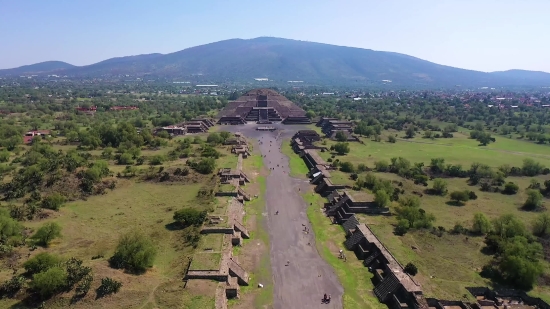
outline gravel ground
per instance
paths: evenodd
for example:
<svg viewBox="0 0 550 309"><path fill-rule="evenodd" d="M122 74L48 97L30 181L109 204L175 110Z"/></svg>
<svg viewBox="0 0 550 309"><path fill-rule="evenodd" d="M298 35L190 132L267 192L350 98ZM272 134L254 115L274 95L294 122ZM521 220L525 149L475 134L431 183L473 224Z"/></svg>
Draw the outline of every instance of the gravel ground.
<svg viewBox="0 0 550 309"><path fill-rule="evenodd" d="M255 131L256 125L229 126L223 129L235 132L239 131L249 138L256 138L259 142L259 149L264 158L264 165L271 171L266 180L266 215L271 248L270 252L272 272L274 283L274 309L301 308L342 308L342 299L343 289L331 266L322 259L315 247L315 239L313 234L303 230L311 228L306 212L307 205L300 194L310 189L309 181L296 179L289 176L289 160L280 150L282 139L291 137L295 131L300 129L300 126L273 125L280 129L273 132ZM324 293L331 295L332 300L330 304L321 304Z"/></svg>

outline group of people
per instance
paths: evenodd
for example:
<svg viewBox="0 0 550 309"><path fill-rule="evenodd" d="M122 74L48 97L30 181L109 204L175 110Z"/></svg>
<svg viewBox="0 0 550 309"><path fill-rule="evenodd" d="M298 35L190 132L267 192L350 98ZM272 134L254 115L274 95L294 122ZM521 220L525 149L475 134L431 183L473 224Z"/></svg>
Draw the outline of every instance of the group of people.
<svg viewBox="0 0 550 309"><path fill-rule="evenodd" d="M328 303L326 304L330 303L331 299L331 295L329 293L328 297L326 293L325 292L322 302L324 303Z"/></svg>

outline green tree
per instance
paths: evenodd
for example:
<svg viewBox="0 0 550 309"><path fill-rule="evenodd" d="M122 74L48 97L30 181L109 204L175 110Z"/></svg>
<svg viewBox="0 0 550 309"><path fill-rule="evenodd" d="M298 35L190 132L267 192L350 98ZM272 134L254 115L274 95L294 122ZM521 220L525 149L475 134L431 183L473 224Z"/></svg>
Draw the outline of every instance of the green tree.
<svg viewBox="0 0 550 309"><path fill-rule="evenodd" d="M218 133L214 132L215 133L210 133L207 138L207 142L211 144L216 145L223 143L223 138Z"/></svg>
<svg viewBox="0 0 550 309"><path fill-rule="evenodd" d="M505 184L504 188L503 193L506 194L512 195L517 193L519 189L519 186L516 184L512 182L509 182Z"/></svg>
<svg viewBox="0 0 550 309"><path fill-rule="evenodd" d="M527 198L524 204L524 208L530 210L538 209L538 208L542 207L543 199L543 197L539 190L534 190L530 189L532 190L527 190Z"/></svg>
<svg viewBox="0 0 550 309"><path fill-rule="evenodd" d="M354 165L350 162L341 162L340 165L340 171L347 173L351 173L355 172L355 170Z"/></svg>
<svg viewBox="0 0 550 309"><path fill-rule="evenodd" d="M410 274L408 275L415 276L418 272L417 266L410 262L409 263L408 262L404 268L405 273Z"/></svg>
<svg viewBox="0 0 550 309"><path fill-rule="evenodd" d="M435 194L444 196L447 192L447 182L440 178L435 178L434 181L433 185L432 190Z"/></svg>
<svg viewBox="0 0 550 309"><path fill-rule="evenodd" d="M229 137L230 139L231 133L226 131L221 131L220 133L219 131L220 137L221 137L223 142L225 142Z"/></svg>
<svg viewBox="0 0 550 309"><path fill-rule="evenodd" d="M413 125L411 125L407 128L406 133L406 137L408 138L412 138L414 137L416 133L415 128Z"/></svg>
<svg viewBox="0 0 550 309"><path fill-rule="evenodd" d="M542 237L549 235L550 235L550 215L546 213L542 213L534 220L533 225L533 234L537 236Z"/></svg>
<svg viewBox="0 0 550 309"><path fill-rule="evenodd" d="M389 143L395 143L396 141L396 140L395 136L391 135L389 135L387 139Z"/></svg>
<svg viewBox="0 0 550 309"><path fill-rule="evenodd" d="M336 136L335 134L335 139L340 142L346 142L347 140L347 135L342 131L337 131Z"/></svg>
<svg viewBox="0 0 550 309"><path fill-rule="evenodd" d="M465 191L453 191L450 195L451 200L455 201L458 204L463 204L463 203L468 201L469 199L469 192Z"/></svg>
<svg viewBox="0 0 550 309"><path fill-rule="evenodd" d="M489 219L482 213L475 213L474 216L472 226L472 232L473 232L477 234L484 235L490 232L492 227L492 225Z"/></svg>
<svg viewBox="0 0 550 309"><path fill-rule="evenodd" d="M61 292L65 288L67 276L65 270L59 266L55 266L50 268L43 272L38 273L34 275L30 285L32 289L39 293L42 298L46 298L50 297L55 294Z"/></svg>
<svg viewBox="0 0 550 309"><path fill-rule="evenodd" d="M194 208L185 208L175 212L173 218L175 221L183 227L192 226L190 225L198 226L202 225L206 218L207 214L206 210L200 211Z"/></svg>
<svg viewBox="0 0 550 309"><path fill-rule="evenodd" d="M45 246L47 247L52 240L56 238L61 237L61 232L62 228L57 223L53 222L48 222L50 223L46 223L41 227L40 227L32 237L39 245Z"/></svg>
<svg viewBox="0 0 550 309"><path fill-rule="evenodd" d="M123 268L129 271L138 272L143 272L148 268L152 267L154 260L156 256L157 250L150 238L146 236L139 231L136 230L123 235L120 239L114 254L109 261L111 266L115 268Z"/></svg>
<svg viewBox="0 0 550 309"><path fill-rule="evenodd" d="M125 152L120 155L117 161L117 164L122 165L130 165L134 164L134 161L131 153Z"/></svg>
<svg viewBox="0 0 550 309"><path fill-rule="evenodd" d="M41 207L44 208L58 211L60 207L66 200L64 196L56 192L55 192L50 195L42 199Z"/></svg>
<svg viewBox="0 0 550 309"><path fill-rule="evenodd" d="M544 166L538 162L537 162L530 158L527 158L523 160L522 173L527 176L535 176L541 174L543 169L544 169Z"/></svg>
<svg viewBox="0 0 550 309"><path fill-rule="evenodd" d="M27 274L31 275L46 271L46 270L59 264L61 260L58 256L45 252L41 252L26 261L23 265L27 273Z"/></svg>
<svg viewBox="0 0 550 309"><path fill-rule="evenodd" d="M390 202L390 198L388 194L385 190L377 190L375 193L375 197L374 201L377 207L378 207L382 208L387 206Z"/></svg>
<svg viewBox="0 0 550 309"><path fill-rule="evenodd" d="M334 145L334 149L337 153L339 155L344 155L350 152L350 150L349 143L345 143L339 142Z"/></svg>

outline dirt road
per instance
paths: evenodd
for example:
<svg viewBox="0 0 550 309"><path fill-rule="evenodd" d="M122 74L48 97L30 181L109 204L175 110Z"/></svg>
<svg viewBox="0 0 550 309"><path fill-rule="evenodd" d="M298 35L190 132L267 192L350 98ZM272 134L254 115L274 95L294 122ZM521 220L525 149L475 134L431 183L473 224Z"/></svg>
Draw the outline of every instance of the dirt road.
<svg viewBox="0 0 550 309"><path fill-rule="evenodd" d="M333 269L320 256L316 249L314 236L312 232L306 232L305 229L312 230L306 214L306 204L300 195L311 188L308 181L289 177L289 160L280 150L282 138L287 138L293 134L292 126L281 126L285 131L265 132L254 131L255 126L246 125L237 129L245 135L259 140L260 153L264 156L264 165L271 171L266 180L266 216L271 248L271 263L274 285L274 309L281 309L296 308L300 309L311 308L342 308L342 298L343 290ZM321 304L324 293L331 295L332 300L330 304ZM275 138L282 132L281 138Z"/></svg>

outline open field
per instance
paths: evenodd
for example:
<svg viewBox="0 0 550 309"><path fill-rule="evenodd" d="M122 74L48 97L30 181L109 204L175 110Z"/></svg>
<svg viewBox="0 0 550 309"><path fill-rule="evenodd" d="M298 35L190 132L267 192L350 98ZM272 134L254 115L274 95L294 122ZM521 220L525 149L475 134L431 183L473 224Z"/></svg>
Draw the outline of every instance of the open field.
<svg viewBox="0 0 550 309"><path fill-rule="evenodd" d="M282 142L281 151L282 153L289 157L290 175L295 178L306 179L307 177L306 175L309 171L307 167L303 162L301 158L295 154L290 144L290 140L285 140Z"/></svg>
<svg viewBox="0 0 550 309"><path fill-rule="evenodd" d="M454 138L430 140L418 136L412 139L398 139L396 143L389 143L385 141L375 142L367 138L361 138L366 144L350 143L351 152L344 156L337 156L342 161L348 161L355 164L362 163L370 167L374 167L374 162L381 160L388 160L393 157L403 157L414 163L419 161L429 165L431 158L444 158L446 163L461 164L467 169L474 162L483 163L493 167L497 167L504 164L508 164L512 166L521 166L524 158L532 158L546 166L550 166L550 147L546 145L541 145L522 140L504 138L497 136L496 143L492 143L487 146L478 146L478 142L468 138L464 134L456 133ZM320 156L326 160L332 155L328 152L319 152ZM326 140L328 148L336 142ZM398 133L392 132L401 136L405 134L403 132ZM385 135L393 133L384 132Z"/></svg>
<svg viewBox="0 0 550 309"><path fill-rule="evenodd" d="M440 237L428 231L410 231L403 236L396 236L393 232L396 221L396 217L357 215L360 221L366 223L403 265L411 261L419 268L419 274L415 277L422 284L425 296L443 299L463 299L472 297L464 288L471 286L491 286L491 282L481 277L478 273L493 257L482 252L484 238L445 233ZM507 140L497 137L497 143L491 144L489 150L479 150L475 141L463 137L458 139L439 139L435 145L398 140L395 144L367 140L365 145L350 142L351 154L335 157L343 161L348 161L356 164L363 163L372 168L375 161L383 159L389 162L391 157L402 156L413 162L423 162L428 166L431 158L440 157L445 158L446 163L458 163L467 168L474 162L485 163L495 168L504 163L513 166L521 166L524 158L532 158L549 167L550 152L544 152L549 147L519 140ZM519 185L520 191L515 195L507 195L480 191L478 186L467 185L467 178L447 178L449 192L457 190L473 190L479 199L469 201L463 206L449 206L449 197L434 196L424 193L421 199L421 206L426 212L433 213L436 218L434 226L441 226L447 230L452 229L456 222L470 228L474 213L482 212L492 219L506 213L513 213L529 227L539 212L528 212L520 209L526 198L525 190L529 185L531 177L507 177L505 181L511 181ZM345 289L344 302L345 308L350 308L381 305L368 289L357 294L356 282L362 287L372 287L368 270L357 260L352 252L348 252L348 263L337 258L337 250L343 249L344 233L340 226L331 224L319 209L326 200L316 194L308 193L303 195L312 205L307 210L319 245L319 252L334 267ZM412 191L423 192L427 187L418 185L395 174L374 172L377 177L403 183L403 188L409 195ZM350 174L331 170L332 182L351 185L355 182L349 178ZM528 293L531 295L550 301L550 289L545 285L539 285ZM296 154L292 154L302 166L292 166L297 170L305 168L305 164ZM542 261L545 275L550 274L550 263ZM535 177L541 182L550 179L550 175ZM330 153L318 153L326 160L331 157ZM455 141L456 145L448 146L439 143ZM335 143L327 140L328 147ZM428 188L433 184L430 180ZM545 204L550 205L547 198ZM395 202L390 208L396 207ZM419 138L414 140L423 141Z"/></svg>

